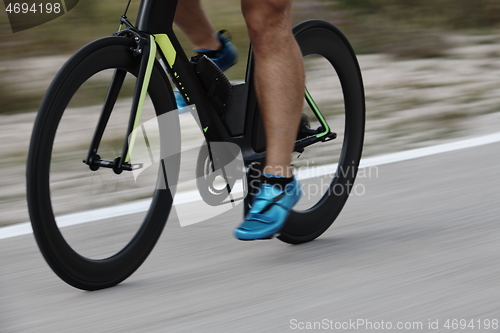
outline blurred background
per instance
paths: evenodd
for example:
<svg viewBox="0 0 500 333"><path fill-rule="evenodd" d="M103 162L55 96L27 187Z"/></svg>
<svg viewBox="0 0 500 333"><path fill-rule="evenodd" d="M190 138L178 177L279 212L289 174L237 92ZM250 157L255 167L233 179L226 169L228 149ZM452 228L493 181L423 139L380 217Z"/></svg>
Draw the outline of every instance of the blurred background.
<svg viewBox="0 0 500 333"><path fill-rule="evenodd" d="M294 9L294 23L313 18L324 19L339 27L351 42L358 55L364 78L367 102L367 130L364 154L366 156L430 145L449 140L498 131L500 120L500 0L297 0ZM126 0L82 0L71 12L57 19L32 29L12 34L5 10L0 13L0 165L2 172L0 178L0 226L28 221L25 200L24 170L29 138L36 111L44 93L57 71L68 57L85 44L97 38L110 35L118 29L118 21L126 5ZM243 80L249 40L237 0L204 0L206 9L217 29L228 29L240 53L240 63L226 73L231 80ZM140 1L133 0L128 15L133 22ZM183 36L179 35L188 55L192 54L191 45Z"/></svg>

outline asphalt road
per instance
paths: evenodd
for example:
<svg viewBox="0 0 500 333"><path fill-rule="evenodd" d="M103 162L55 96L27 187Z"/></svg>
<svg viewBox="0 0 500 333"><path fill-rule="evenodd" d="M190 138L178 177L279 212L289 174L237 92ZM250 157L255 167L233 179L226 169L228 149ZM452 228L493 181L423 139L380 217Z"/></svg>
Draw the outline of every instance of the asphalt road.
<svg viewBox="0 0 500 333"><path fill-rule="evenodd" d="M0 240L0 332L287 332L315 326L331 331L348 331L489 332L498 331L500 300L499 218L500 214L500 143L477 147L379 166L377 172L356 181L366 189L363 195L352 195L339 218L325 234L313 242L298 246L287 245L277 240L252 242L240 242L232 238L231 231L241 217L235 213L221 220L180 227L178 221L170 220L156 248L146 262L133 276L117 287L95 292L83 292L64 284L46 265L31 234ZM467 326L462 329L445 328L447 319L466 319Z"/></svg>

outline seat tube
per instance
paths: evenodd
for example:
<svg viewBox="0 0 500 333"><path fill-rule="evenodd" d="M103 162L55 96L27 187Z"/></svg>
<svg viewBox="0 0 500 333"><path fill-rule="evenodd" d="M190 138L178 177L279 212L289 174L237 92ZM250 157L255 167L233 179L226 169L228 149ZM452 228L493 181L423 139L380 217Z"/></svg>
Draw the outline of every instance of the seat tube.
<svg viewBox="0 0 500 333"><path fill-rule="evenodd" d="M139 31L143 31L151 34L168 33L172 30L178 0L141 0L136 22L136 26Z"/></svg>

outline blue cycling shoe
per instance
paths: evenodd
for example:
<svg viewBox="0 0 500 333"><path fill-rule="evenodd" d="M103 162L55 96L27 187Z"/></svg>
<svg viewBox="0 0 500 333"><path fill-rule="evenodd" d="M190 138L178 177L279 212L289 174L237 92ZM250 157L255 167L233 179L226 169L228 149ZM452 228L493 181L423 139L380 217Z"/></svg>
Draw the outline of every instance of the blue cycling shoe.
<svg viewBox="0 0 500 333"><path fill-rule="evenodd" d="M244 240L248 240L267 239L271 238L281 230L285 223L292 208L299 200L302 194L302 191L297 180L293 176L291 181L286 184L284 182L287 178L271 175L264 174L264 178L271 179L274 184L270 184L266 181L263 181L260 186L260 191L255 197L251 208L242 224L234 230L234 235L237 239ZM280 185L280 179L284 181Z"/></svg>
<svg viewBox="0 0 500 333"><path fill-rule="evenodd" d="M234 65L237 61L238 56L238 52L235 46L233 45L228 37L221 35L226 31L222 30L218 32L218 37L221 43L221 47L219 50L203 49L194 49L198 53L205 54L223 71L225 71ZM181 109L187 106L185 101L183 97L176 88L174 94L178 109Z"/></svg>
<svg viewBox="0 0 500 333"><path fill-rule="evenodd" d="M218 32L218 37L221 43L221 47L219 50L201 49L195 49L196 52L206 54L222 71L226 71L235 64L236 64L238 56L238 52L235 46L233 45L228 37L221 35L227 31L222 30Z"/></svg>

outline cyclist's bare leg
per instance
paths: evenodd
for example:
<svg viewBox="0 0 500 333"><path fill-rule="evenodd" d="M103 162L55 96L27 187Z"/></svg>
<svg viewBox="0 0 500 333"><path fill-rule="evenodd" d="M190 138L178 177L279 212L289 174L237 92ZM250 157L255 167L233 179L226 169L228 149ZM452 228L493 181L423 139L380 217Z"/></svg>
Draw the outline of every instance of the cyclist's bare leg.
<svg viewBox="0 0 500 333"><path fill-rule="evenodd" d="M202 7L200 0L179 0L174 21L177 26L184 32L194 45L196 49L205 49L218 50L221 46L220 42L217 36L217 31L207 17Z"/></svg>
<svg viewBox="0 0 500 333"><path fill-rule="evenodd" d="M254 77L257 96L260 109L263 114L267 145L266 173L283 175L287 177L291 176L291 154L301 116L304 90L304 73L301 53L292 34L291 25L291 0L242 0L242 9L247 25L254 53L255 67ZM216 31L204 12L199 0L180 0L178 6L175 18L175 24L184 32L198 49L219 49L220 43L216 36Z"/></svg>
<svg viewBox="0 0 500 333"><path fill-rule="evenodd" d="M254 79L259 107L264 119L267 147L267 153L265 173L274 174L290 177L292 173L290 166L292 153L301 116L304 93L304 71L301 52L292 34L291 10L292 0L242 0L242 9L247 25L252 44L255 66Z"/></svg>

